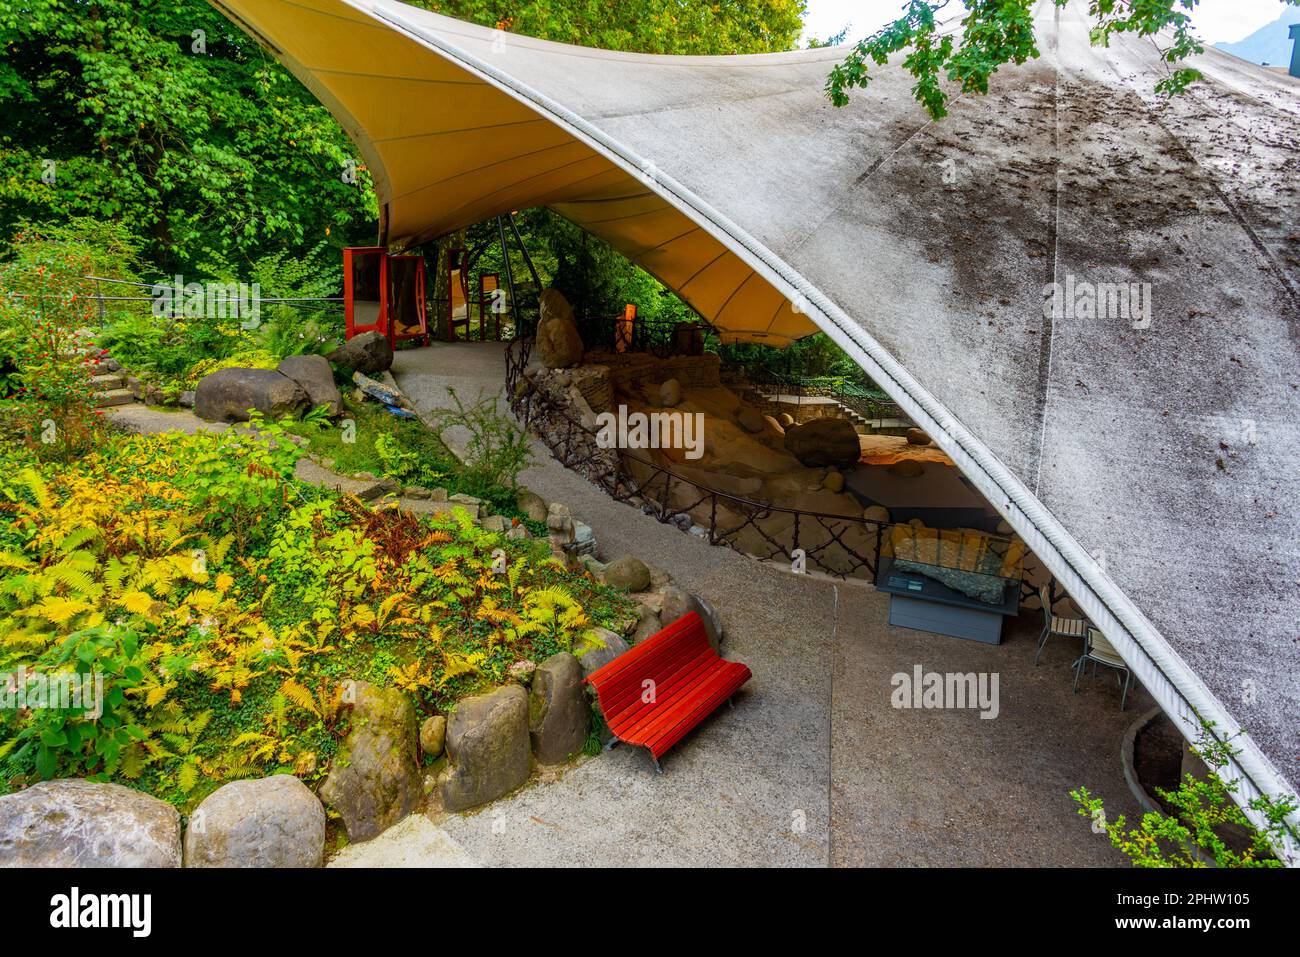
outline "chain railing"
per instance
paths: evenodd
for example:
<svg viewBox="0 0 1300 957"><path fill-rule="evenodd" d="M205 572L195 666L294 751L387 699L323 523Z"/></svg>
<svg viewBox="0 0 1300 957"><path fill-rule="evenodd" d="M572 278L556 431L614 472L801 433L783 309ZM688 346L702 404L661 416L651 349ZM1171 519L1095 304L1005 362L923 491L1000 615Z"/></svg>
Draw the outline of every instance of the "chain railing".
<svg viewBox="0 0 1300 957"><path fill-rule="evenodd" d="M781 560L843 579L856 578L877 582L883 542L897 524L855 516L806 511L755 501L700 484L634 450L600 448L596 433L538 387L528 369L533 340L517 338L506 350L506 384L511 410L522 425L539 436L560 463L586 477L615 500L639 506L644 513L687 530L694 529L711 543L768 560ZM1021 600L1035 592L1022 580ZM989 540L1011 544L1010 540L989 536Z"/></svg>
<svg viewBox="0 0 1300 957"><path fill-rule="evenodd" d="M613 498L640 507L644 513L687 530L695 528L713 545L725 545L739 552L768 560L782 560L843 579L858 578L877 582L883 543L898 524L855 516L805 511L755 501L703 485L633 450L600 448L595 431L538 388L527 368L534 340L518 339L509 344L506 354L506 380L511 409L524 427L535 431L560 463L583 475ZM1037 596L1037 588L1021 576L1019 602ZM1066 595L1054 578L1046 581L1052 604ZM1011 539L988 535L989 541L1010 547Z"/></svg>
<svg viewBox="0 0 1300 957"><path fill-rule="evenodd" d="M523 426L537 433L560 463L586 477L614 499L635 505L661 522L674 524L684 529L699 527L709 542L769 560L781 559L842 578L859 577L875 581L883 531L890 524L855 516L807 512L754 501L701 485L633 450L600 448L596 433L539 390L527 369L533 340L518 339L507 348L507 388L512 410Z"/></svg>
<svg viewBox="0 0 1300 957"><path fill-rule="evenodd" d="M647 353L662 358L687 352L684 339L693 339L697 348L701 346L708 328L705 324L670 320L657 320L638 315L630 320L624 315L597 315L578 317L576 321L585 348L590 351L627 352Z"/></svg>

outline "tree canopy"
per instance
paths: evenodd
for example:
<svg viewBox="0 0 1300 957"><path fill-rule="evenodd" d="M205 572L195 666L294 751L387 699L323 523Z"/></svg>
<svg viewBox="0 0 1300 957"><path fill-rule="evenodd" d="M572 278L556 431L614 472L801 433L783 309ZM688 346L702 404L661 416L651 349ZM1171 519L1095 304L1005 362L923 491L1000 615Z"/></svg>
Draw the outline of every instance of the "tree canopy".
<svg viewBox="0 0 1300 957"><path fill-rule="evenodd" d="M0 7L0 256L21 222L51 223L81 216L123 225L138 239L144 264L161 272L216 276L252 274L268 262L300 261L320 274L339 275L339 247L374 242L377 208L371 178L336 120L291 74L205 0L23 0ZM552 40L642 52L696 54L765 52L793 48L801 28L804 0L459 0L427 0L417 5L476 23ZM603 287L644 280L603 254L594 257ZM570 233L549 228L526 238L555 242L560 253L577 249Z"/></svg>
<svg viewBox="0 0 1300 957"><path fill-rule="evenodd" d="M558 3L553 0L426 0L415 5L456 18L548 40L622 51L662 54L702 55L774 52L793 49L801 30L806 0L573 0Z"/></svg>
<svg viewBox="0 0 1300 957"><path fill-rule="evenodd" d="M0 200L0 231L8 238L17 220L56 221L79 215L126 223L143 241L145 255L162 270L185 269L205 261L243 266L274 250L308 256L332 234L335 242L373 237L374 194L364 168L352 176L354 150L327 110L261 48L213 8L199 0L97 0L88 4L61 0L25 0L0 12L0 113Z"/></svg>
<svg viewBox="0 0 1300 957"><path fill-rule="evenodd" d="M902 64L916 79L913 95L935 121L945 116L952 92L942 84L946 79L962 93L987 94L991 76L1004 64L1021 64L1040 55L1034 31L1033 10L1039 0L961 0L967 14L960 20L961 34L942 33L937 14L949 8L951 0L908 0L902 10L903 15L854 45L842 61L833 68L826 82L827 97L837 106L847 105L853 88L865 88L871 80L870 64L884 65L892 54L906 52ZM1107 46L1112 35L1129 33L1155 41L1170 72L1156 84L1156 92L1168 96L1177 95L1202 77L1199 71L1184 64L1187 58L1204 50L1190 19L1200 0L1089 0L1089 15L1095 19L1090 38L1094 46ZM1300 0L1280 0L1285 4L1300 5ZM1069 0L1053 0L1060 7ZM958 13L957 4L952 4L952 14Z"/></svg>

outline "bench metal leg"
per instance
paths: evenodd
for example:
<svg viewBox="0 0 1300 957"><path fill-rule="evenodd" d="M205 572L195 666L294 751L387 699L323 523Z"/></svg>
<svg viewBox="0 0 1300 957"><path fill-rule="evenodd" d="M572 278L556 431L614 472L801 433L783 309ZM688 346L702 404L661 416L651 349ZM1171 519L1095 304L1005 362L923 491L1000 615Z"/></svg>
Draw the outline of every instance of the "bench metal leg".
<svg viewBox="0 0 1300 957"><path fill-rule="evenodd" d="M657 758L651 752L651 759L653 763L655 770L657 774L662 774L663 771Z"/></svg>
<svg viewBox="0 0 1300 957"><path fill-rule="evenodd" d="M611 739L603 745L603 751L611 751L616 745L620 743L618 737L611 737Z"/></svg>
<svg viewBox="0 0 1300 957"><path fill-rule="evenodd" d="M734 710L734 702L731 696L726 699L727 706Z"/></svg>

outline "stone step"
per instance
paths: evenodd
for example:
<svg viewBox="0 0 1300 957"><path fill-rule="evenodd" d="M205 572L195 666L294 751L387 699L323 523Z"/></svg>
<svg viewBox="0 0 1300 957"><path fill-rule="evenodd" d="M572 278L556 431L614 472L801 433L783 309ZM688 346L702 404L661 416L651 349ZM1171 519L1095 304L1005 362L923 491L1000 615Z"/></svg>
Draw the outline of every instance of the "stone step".
<svg viewBox="0 0 1300 957"><path fill-rule="evenodd" d="M92 377L91 380L97 392L106 392L121 389L124 385L124 380L120 375L114 374L100 374Z"/></svg>
<svg viewBox="0 0 1300 957"><path fill-rule="evenodd" d="M96 397L96 405L100 408L124 405L135 401L133 394L129 389L119 388L98 393Z"/></svg>

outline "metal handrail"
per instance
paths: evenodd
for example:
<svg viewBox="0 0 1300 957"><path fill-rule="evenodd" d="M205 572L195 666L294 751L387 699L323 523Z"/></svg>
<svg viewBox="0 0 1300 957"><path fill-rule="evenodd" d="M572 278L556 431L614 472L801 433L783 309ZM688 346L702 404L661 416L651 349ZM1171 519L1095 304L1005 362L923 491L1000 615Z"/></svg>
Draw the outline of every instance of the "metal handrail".
<svg viewBox="0 0 1300 957"><path fill-rule="evenodd" d="M818 380L807 380L766 370L757 375L741 368L742 375L738 383L760 395L770 404L773 400L769 397L773 393L793 396L800 399L808 397L830 398L865 418L890 418L907 419L906 415L897 404L886 398L880 398L870 394L864 389L860 391L849 391L829 385L816 384Z"/></svg>

